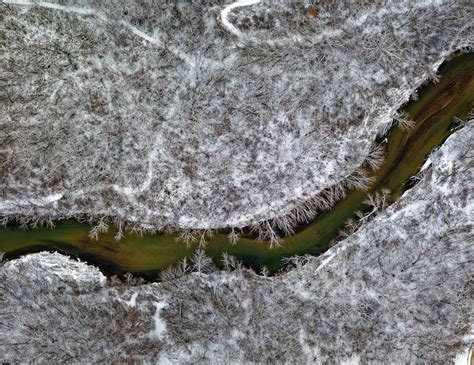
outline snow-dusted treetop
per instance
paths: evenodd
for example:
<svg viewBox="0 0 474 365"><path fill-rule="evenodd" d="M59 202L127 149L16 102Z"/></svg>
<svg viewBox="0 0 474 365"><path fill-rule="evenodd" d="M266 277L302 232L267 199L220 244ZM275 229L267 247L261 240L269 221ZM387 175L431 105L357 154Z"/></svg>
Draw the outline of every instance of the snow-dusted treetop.
<svg viewBox="0 0 474 365"><path fill-rule="evenodd" d="M282 215L326 187L343 179L366 157L375 134L386 127L396 109L447 55L473 37L468 26L473 6L462 2L396 2L380 5L318 5L318 17L310 16L303 3L291 1L185 2L155 2L123 0L112 3L92 0L51 2L4 0L0 5L2 27L1 40L0 81L2 85L0 121L0 183L2 194L0 213L4 215L76 215L115 216L152 227L209 228L244 225Z"/></svg>

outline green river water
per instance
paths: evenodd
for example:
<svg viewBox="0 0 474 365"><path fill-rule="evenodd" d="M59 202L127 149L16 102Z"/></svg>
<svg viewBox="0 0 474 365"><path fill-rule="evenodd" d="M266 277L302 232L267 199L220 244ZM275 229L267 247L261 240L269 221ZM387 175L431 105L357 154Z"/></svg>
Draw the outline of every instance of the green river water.
<svg viewBox="0 0 474 365"><path fill-rule="evenodd" d="M393 127L387 136L385 161L379 170L372 174L374 181L368 191L352 190L330 210L320 215L312 222L290 237L285 237L281 248L268 249L268 243L258 241L250 237L242 237L236 246L229 245L226 233L217 233L209 241L205 252L219 264L222 253L226 252L242 261L244 265L259 270L265 265L273 273L283 267L282 258L290 256L308 254L318 255L328 249L337 238L346 221L354 216L356 211L365 209L364 201L368 194L384 189L389 189L392 193L389 199L393 203L409 186L410 177L416 174L433 148L440 145L452 133L454 117L465 118L474 104L474 53L457 55L442 65L439 71L441 78L438 84L430 84L421 88L418 100L407 104L403 109L416 123L415 127L407 131ZM176 242L176 235L146 235L142 237L127 235L120 242L114 239L114 229L110 229L108 233L100 235L98 240L92 240L88 237L89 225L73 221L63 221L58 223L54 229L40 228L25 230L12 226L0 229L0 252L5 252L7 258L13 258L23 254L45 250L53 250L79 257L97 265L107 272L114 273L130 272L152 278L162 269L193 253L197 246L186 247L183 243Z"/></svg>

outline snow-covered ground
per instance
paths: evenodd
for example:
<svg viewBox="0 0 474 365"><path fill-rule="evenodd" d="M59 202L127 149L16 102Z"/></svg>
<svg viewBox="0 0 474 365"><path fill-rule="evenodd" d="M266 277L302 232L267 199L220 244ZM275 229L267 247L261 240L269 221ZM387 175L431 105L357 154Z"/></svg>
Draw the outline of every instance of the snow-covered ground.
<svg viewBox="0 0 474 365"><path fill-rule="evenodd" d="M248 6L260 3L261 0L240 0L235 2L224 7L224 8L221 12L221 19L222 23L227 29L229 31L235 35L239 36L243 33L238 29L230 22L229 23L228 17L229 13L234 9L241 7Z"/></svg>
<svg viewBox="0 0 474 365"><path fill-rule="evenodd" d="M164 282L140 285L127 285L104 281L104 277L96 268L70 260L59 254L36 254L5 263L0 269L0 361L20 363L34 359L43 363L71 362L206 363L390 363L446 364L466 359L467 347L472 344L473 293L472 284L474 251L472 243L473 200L472 183L474 176L471 153L474 130L474 120L450 137L442 147L430 156L431 165L418 183L395 203L319 258L311 258L284 275L268 278L240 269L230 272L194 273Z"/></svg>
<svg viewBox="0 0 474 365"><path fill-rule="evenodd" d="M3 0L0 4L2 32L0 139L0 215L59 218L86 214L95 218L114 217L154 229L240 227L286 214L327 187L340 181L360 165L370 149L375 136L391 122L393 114L452 51L472 42L472 3L445 1L400 1L361 6L342 2L318 5L318 17L309 16L303 3L292 1L242 1L207 4L192 1L152 3L124 0L109 2L93 0L41 1Z"/></svg>

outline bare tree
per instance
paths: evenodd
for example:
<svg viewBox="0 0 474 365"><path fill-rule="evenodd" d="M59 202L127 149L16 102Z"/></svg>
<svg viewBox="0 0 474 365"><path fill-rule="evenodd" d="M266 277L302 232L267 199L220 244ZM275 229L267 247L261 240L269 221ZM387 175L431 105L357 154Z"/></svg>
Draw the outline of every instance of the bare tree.
<svg viewBox="0 0 474 365"><path fill-rule="evenodd" d="M238 242L240 238L239 234L237 233L237 229L233 227L232 227L228 235L228 240L231 245L236 245Z"/></svg>
<svg viewBox="0 0 474 365"><path fill-rule="evenodd" d="M226 271L230 271L241 270L243 267L241 262L237 260L234 256L227 254L229 253L224 252L222 255L222 262L223 266Z"/></svg>
<svg viewBox="0 0 474 365"><path fill-rule="evenodd" d="M407 130L411 129L415 126L415 122L408 117L405 113L399 113L395 118L395 119L397 126L403 130Z"/></svg>
<svg viewBox="0 0 474 365"><path fill-rule="evenodd" d="M188 229L186 230L182 230L175 240L179 241L184 242L188 247L193 243L197 241L197 235L195 230Z"/></svg>
<svg viewBox="0 0 474 365"><path fill-rule="evenodd" d="M103 217L100 217L97 223L90 229L89 234L89 238L97 240L100 233L105 233L108 231L109 227L106 216L101 216Z"/></svg>
<svg viewBox="0 0 474 365"><path fill-rule="evenodd" d="M383 146L379 144L380 145L373 146L370 151L364 162L368 166L374 171L376 171L382 164L384 160L384 158L385 150Z"/></svg>
<svg viewBox="0 0 474 365"><path fill-rule="evenodd" d="M213 263L211 258L206 255L204 250L200 249L197 249L194 253L191 259L193 271L200 273L207 273L212 271L213 269Z"/></svg>

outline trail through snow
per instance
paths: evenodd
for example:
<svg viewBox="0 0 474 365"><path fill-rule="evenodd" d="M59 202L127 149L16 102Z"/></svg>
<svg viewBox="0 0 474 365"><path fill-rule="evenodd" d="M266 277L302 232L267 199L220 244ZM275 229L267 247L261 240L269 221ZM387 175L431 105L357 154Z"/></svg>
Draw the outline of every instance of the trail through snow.
<svg viewBox="0 0 474 365"><path fill-rule="evenodd" d="M239 7L243 7L252 5L257 4L261 2L261 0L240 0L226 6L221 12L221 20L226 29L232 33L238 36L242 35L242 34L227 18L230 12L234 9Z"/></svg>
<svg viewBox="0 0 474 365"><path fill-rule="evenodd" d="M4 4L27 6L38 6L54 10L75 13L82 15L94 16L104 21L111 21L106 15L93 9L73 6L67 6L40 1L16 0L3 0ZM194 69L197 65L196 59L175 47L166 47L160 39L151 36L140 30L131 24L123 20L118 23L130 30L133 34L158 47L164 48L185 62L190 67ZM148 189L153 179L153 172L152 165L157 156L156 147L151 152L148 158L148 169L147 176L144 182L138 187L133 188L129 187L124 187L114 184L111 187L116 191L127 196L130 200L135 195ZM217 63L211 60L203 59L203 61L208 61L208 64L215 67ZM95 191L110 187L110 185L93 188L92 191ZM86 191L79 191L74 194L82 195Z"/></svg>
<svg viewBox="0 0 474 365"><path fill-rule="evenodd" d="M308 37L297 35L290 37L277 38L264 40L252 37L248 37L247 40L255 44L261 44L263 43L273 47L282 47L300 42L309 41L313 43L318 43L326 39L339 36L343 33L343 29L328 29L314 36ZM239 37L243 36L242 32L238 29L227 19L231 11L239 7L242 7L254 5L261 3L261 0L239 0L224 7L224 8L221 12L221 22L228 31Z"/></svg>
<svg viewBox="0 0 474 365"><path fill-rule="evenodd" d="M42 1L14 0L3 0L4 5L5 4L27 6L31 6L36 5L45 8L84 15L94 16L104 21L110 21L110 19L104 14L94 9L72 6L66 6ZM133 34L158 47L166 49L180 59L190 66L194 67L196 63L193 58L175 47L166 47L161 40L150 36L126 21L121 21L118 23L132 31Z"/></svg>
<svg viewBox="0 0 474 365"><path fill-rule="evenodd" d="M167 306L167 303L158 302L154 302L154 305L156 309L153 319L154 319L154 329L151 331L150 336L151 338L161 340L163 339L166 333L166 323L160 316L160 314L161 310Z"/></svg>
<svg viewBox="0 0 474 365"><path fill-rule="evenodd" d="M46 8L56 10L75 13L83 15L90 15L95 16L103 20L107 20L107 18L102 14L92 9L73 6L68 6L40 1L16 0L3 0L3 3L13 5L31 6L35 5Z"/></svg>

